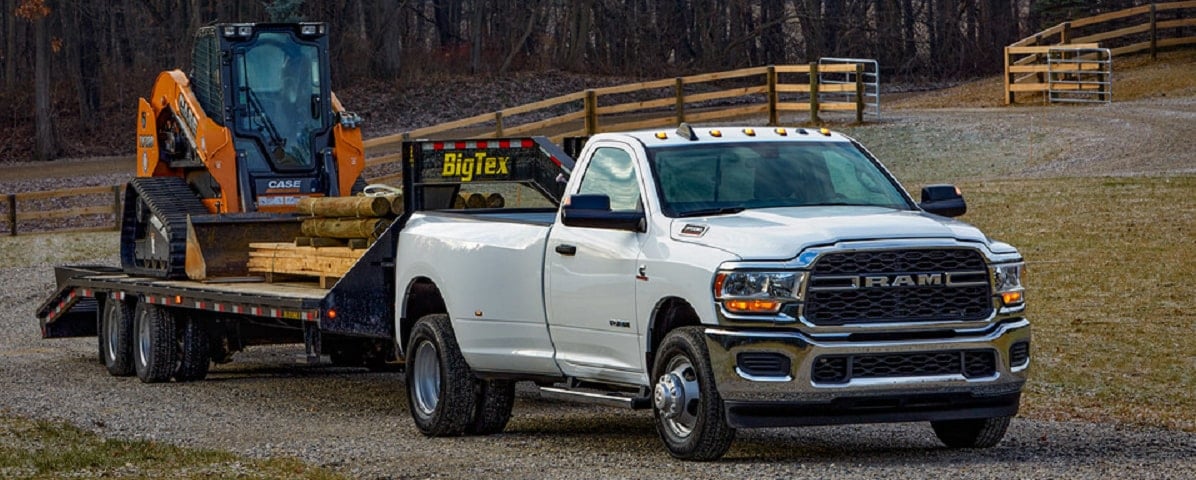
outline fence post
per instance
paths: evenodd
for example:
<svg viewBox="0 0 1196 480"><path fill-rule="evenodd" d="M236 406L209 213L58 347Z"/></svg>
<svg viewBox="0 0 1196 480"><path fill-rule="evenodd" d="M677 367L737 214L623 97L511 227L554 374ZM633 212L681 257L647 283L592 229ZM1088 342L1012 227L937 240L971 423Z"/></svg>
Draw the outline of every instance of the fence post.
<svg viewBox="0 0 1196 480"><path fill-rule="evenodd" d="M122 202L121 193L121 185L115 185L112 187L113 195L113 205L114 225L114 229L118 231L121 229L122 217L122 210L121 206Z"/></svg>
<svg viewBox="0 0 1196 480"><path fill-rule="evenodd" d="M779 96L777 89L778 77L775 65L768 65L766 72L767 92L768 100L769 126L779 126L778 104Z"/></svg>
<svg viewBox="0 0 1196 480"><path fill-rule="evenodd" d="M855 78L856 82L856 123L863 124L865 99L865 92L863 79L864 65L857 63L856 66Z"/></svg>
<svg viewBox="0 0 1196 480"><path fill-rule="evenodd" d="M495 112L496 132L496 138L500 138L504 136L503 129L504 129L503 124L503 115L501 111Z"/></svg>
<svg viewBox="0 0 1196 480"><path fill-rule="evenodd" d="M585 127L586 135L593 135L597 133L597 97L596 92L592 89L587 89L585 92L584 104L585 112Z"/></svg>
<svg viewBox="0 0 1196 480"><path fill-rule="evenodd" d="M676 77L675 82L675 93L676 101L675 106L677 125L685 121L685 112L684 89L684 80L680 77Z"/></svg>
<svg viewBox="0 0 1196 480"><path fill-rule="evenodd" d="M1011 89L1010 67L1011 61L1010 47L1006 46L1004 49L1004 75L1003 73L1004 87L1005 105L1011 105L1014 99L1014 95Z"/></svg>
<svg viewBox="0 0 1196 480"><path fill-rule="evenodd" d="M1150 21L1150 53L1152 61L1157 60L1157 45L1158 41L1157 20L1157 15L1156 4L1152 3L1150 5L1149 17Z"/></svg>
<svg viewBox="0 0 1196 480"><path fill-rule="evenodd" d="M1070 44L1072 35L1071 34L1071 22L1063 22L1063 27L1060 34L1060 44L1065 45Z"/></svg>
<svg viewBox="0 0 1196 480"><path fill-rule="evenodd" d="M820 122L819 115L820 104L819 99L819 68L816 62L809 63L810 89L810 123L817 124Z"/></svg>
<svg viewBox="0 0 1196 480"><path fill-rule="evenodd" d="M10 224L10 236L16 236L18 232L17 223L17 202L15 194L7 194L7 201L9 205L9 213L8 217Z"/></svg>

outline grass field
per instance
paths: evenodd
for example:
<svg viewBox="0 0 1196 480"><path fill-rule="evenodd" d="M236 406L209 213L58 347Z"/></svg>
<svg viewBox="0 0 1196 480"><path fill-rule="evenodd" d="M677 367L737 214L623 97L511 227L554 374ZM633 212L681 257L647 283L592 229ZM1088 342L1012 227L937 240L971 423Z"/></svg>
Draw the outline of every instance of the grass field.
<svg viewBox="0 0 1196 480"><path fill-rule="evenodd" d="M982 228L990 236L1016 245L1028 261L1028 311L1033 324L1032 377L1021 415L1041 419L1107 421L1196 431L1196 329L1196 291L1189 280L1196 277L1196 176L1155 178L1097 178L991 181L962 184L971 211L962 218Z"/></svg>
<svg viewBox="0 0 1196 480"><path fill-rule="evenodd" d="M337 479L342 477L330 471L311 467L295 459L252 460L224 452L176 447L158 443L104 439L73 427L55 423L0 416L0 478L206 478L278 478Z"/></svg>

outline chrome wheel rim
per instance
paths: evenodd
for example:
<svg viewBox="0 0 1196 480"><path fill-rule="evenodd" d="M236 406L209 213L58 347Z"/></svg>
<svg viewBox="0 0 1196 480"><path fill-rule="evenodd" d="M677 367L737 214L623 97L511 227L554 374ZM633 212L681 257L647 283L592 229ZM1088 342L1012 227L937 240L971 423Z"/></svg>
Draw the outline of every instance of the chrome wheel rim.
<svg viewBox="0 0 1196 480"><path fill-rule="evenodd" d="M658 381L654 391L654 404L662 423L674 438L688 438L697 426L701 396L696 371L688 358L679 355L670 359L665 373Z"/></svg>
<svg viewBox="0 0 1196 480"><path fill-rule="evenodd" d="M138 363L143 366L148 365L148 360L151 348L150 341L150 321L148 312L143 310L137 319L137 330L138 336L137 340L138 346Z"/></svg>
<svg viewBox="0 0 1196 480"><path fill-rule="evenodd" d="M413 381L411 387L414 394L415 406L420 413L425 416L432 416L438 404L441 379L438 354L435 346L429 340L422 340L416 349L413 368Z"/></svg>
<svg viewBox="0 0 1196 480"><path fill-rule="evenodd" d="M118 352L118 336L121 323L117 317L118 313L118 306L114 304L109 304L104 319L104 328L106 350L105 354L107 359L110 363L116 363ZM114 302L118 300L109 300L109 302Z"/></svg>

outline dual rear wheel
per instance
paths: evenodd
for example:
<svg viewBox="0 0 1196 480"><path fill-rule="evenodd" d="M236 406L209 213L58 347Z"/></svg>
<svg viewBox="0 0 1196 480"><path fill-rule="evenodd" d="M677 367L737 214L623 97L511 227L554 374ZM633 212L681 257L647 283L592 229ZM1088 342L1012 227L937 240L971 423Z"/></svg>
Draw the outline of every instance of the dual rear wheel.
<svg viewBox="0 0 1196 480"><path fill-rule="evenodd" d="M143 383L158 383L173 380L183 382L201 380L205 378L211 363L211 354L209 334L201 321L191 316L143 301L131 302L110 298L105 300L99 324L99 343L101 356L109 373L115 376L128 376L136 374Z"/></svg>

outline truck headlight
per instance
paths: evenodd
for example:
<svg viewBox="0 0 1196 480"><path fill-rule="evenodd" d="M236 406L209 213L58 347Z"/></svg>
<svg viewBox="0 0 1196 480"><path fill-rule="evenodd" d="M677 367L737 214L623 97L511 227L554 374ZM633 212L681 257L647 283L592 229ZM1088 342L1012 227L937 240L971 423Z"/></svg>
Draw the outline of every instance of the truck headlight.
<svg viewBox="0 0 1196 480"><path fill-rule="evenodd" d="M1003 306L1010 307L1020 306L1024 304L1024 288L1022 282L1022 277L1025 265L1023 262L1017 263L993 265L993 284L996 294L1001 298Z"/></svg>
<svg viewBox="0 0 1196 480"><path fill-rule="evenodd" d="M805 272L730 271L717 273L714 282L714 296L728 312L746 314L769 314L778 312L784 303L801 299L802 285L805 278Z"/></svg>

